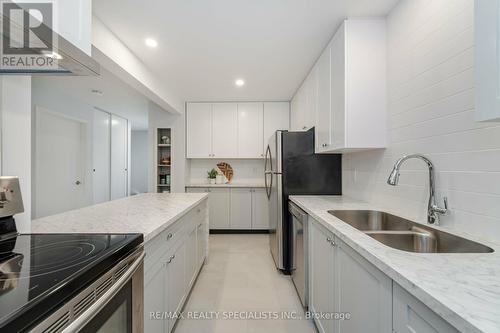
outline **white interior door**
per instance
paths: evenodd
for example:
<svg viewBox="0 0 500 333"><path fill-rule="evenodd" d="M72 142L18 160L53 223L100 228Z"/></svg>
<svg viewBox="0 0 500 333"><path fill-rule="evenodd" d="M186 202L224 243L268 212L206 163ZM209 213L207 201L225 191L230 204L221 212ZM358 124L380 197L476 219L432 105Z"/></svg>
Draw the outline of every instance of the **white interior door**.
<svg viewBox="0 0 500 333"><path fill-rule="evenodd" d="M126 119L113 115L111 117L111 196L111 200L122 198L128 196L128 172L127 168L128 164L128 124Z"/></svg>
<svg viewBox="0 0 500 333"><path fill-rule="evenodd" d="M263 125L264 127L263 103L238 103L238 157L243 158L264 158L263 143Z"/></svg>
<svg viewBox="0 0 500 333"><path fill-rule="evenodd" d="M110 169L111 155L111 132L110 128L111 116L110 114L99 110L94 110L93 135L93 200L94 204L105 202L110 200L110 181L111 174Z"/></svg>
<svg viewBox="0 0 500 333"><path fill-rule="evenodd" d="M87 206L86 193L86 181L85 176L86 162L86 124L82 122L38 108L37 107L36 122L36 146L35 168L36 172L35 187L35 218L43 217Z"/></svg>

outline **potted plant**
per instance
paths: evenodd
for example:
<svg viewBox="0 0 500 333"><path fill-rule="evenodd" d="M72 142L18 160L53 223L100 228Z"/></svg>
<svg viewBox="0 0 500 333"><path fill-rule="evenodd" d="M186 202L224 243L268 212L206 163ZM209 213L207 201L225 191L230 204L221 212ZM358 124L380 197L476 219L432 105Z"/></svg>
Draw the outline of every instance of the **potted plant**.
<svg viewBox="0 0 500 333"><path fill-rule="evenodd" d="M214 169L211 170L207 172L209 181L210 184L214 184L216 183L217 171Z"/></svg>

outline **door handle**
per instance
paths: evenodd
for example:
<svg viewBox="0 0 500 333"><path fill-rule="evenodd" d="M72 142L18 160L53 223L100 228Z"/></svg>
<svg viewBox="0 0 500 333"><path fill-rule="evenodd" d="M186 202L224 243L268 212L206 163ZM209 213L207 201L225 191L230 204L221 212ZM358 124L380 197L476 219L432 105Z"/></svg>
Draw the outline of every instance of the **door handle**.
<svg viewBox="0 0 500 333"><path fill-rule="evenodd" d="M74 183L77 185L81 185L81 181L78 180Z"/></svg>

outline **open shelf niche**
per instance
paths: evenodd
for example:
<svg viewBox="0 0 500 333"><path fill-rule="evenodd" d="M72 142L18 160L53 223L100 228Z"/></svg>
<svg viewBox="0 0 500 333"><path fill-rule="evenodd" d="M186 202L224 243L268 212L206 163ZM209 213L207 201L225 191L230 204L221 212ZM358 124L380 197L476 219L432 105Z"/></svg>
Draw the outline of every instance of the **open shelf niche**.
<svg viewBox="0 0 500 333"><path fill-rule="evenodd" d="M172 158L171 149L172 143L171 139L172 139L171 135L172 133L171 128L157 128L157 138L156 142L157 160L157 193L171 192L171 172Z"/></svg>

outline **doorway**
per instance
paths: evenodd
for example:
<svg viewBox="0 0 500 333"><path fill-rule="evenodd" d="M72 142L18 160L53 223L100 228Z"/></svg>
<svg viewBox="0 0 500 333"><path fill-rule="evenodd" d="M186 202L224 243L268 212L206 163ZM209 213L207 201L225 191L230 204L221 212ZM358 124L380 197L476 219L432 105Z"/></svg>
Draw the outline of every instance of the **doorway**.
<svg viewBox="0 0 500 333"><path fill-rule="evenodd" d="M88 187L86 174L87 158L87 123L83 121L50 111L43 108L36 107L35 164L36 175L35 180L35 196L34 205L36 218L47 216L83 207L89 204L86 193Z"/></svg>

